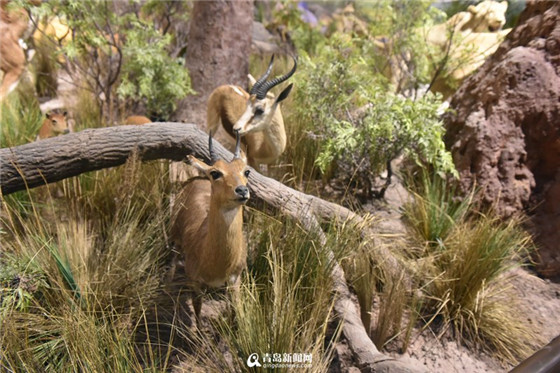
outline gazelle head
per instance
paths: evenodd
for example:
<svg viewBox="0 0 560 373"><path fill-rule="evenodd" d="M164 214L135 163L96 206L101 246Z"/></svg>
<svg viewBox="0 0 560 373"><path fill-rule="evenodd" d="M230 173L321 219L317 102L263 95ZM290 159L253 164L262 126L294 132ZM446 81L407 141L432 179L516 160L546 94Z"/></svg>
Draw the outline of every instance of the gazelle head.
<svg viewBox="0 0 560 373"><path fill-rule="evenodd" d="M61 114L53 113L47 113L46 118L50 123L53 136L61 134L66 134L70 132L67 122L67 112Z"/></svg>
<svg viewBox="0 0 560 373"><path fill-rule="evenodd" d="M297 66L297 61L294 57L294 66L287 74L269 81L266 80L271 72L274 59L273 55L266 71L255 83L249 92L250 96L245 111L235 124L233 130L237 132L242 136L255 131L260 131L271 123L271 119L275 112L279 103L285 99L289 94L293 85L289 84L276 98L271 97L267 97L267 93L270 89L286 80L292 76L296 70Z"/></svg>
<svg viewBox="0 0 560 373"><path fill-rule="evenodd" d="M250 196L249 190L247 186L248 182L248 177L250 172L247 166L247 161L244 153L240 149L240 136L237 132L237 142L234 156L230 163L216 158L212 148L212 135L209 136L209 147L210 155L212 160L211 165L204 163L191 155L187 155L187 162L203 173L210 180L212 187L212 200L218 204L221 208L230 209L243 205L249 200Z"/></svg>

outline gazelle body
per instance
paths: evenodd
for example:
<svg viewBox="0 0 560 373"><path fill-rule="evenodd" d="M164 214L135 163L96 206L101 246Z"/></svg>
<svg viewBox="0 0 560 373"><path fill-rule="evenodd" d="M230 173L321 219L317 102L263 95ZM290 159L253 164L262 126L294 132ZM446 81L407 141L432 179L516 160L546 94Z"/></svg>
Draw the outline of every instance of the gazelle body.
<svg viewBox="0 0 560 373"><path fill-rule="evenodd" d="M247 253L245 239L243 233L243 205L249 200L249 191L247 184L248 171L246 161L239 156L239 140L236 149L236 155L232 161L216 160L211 166L189 155L186 161L205 175L189 180L177 197L173 207L171 235L172 239L184 255L185 271L189 285L193 292L193 307L198 321L202 304L200 296L201 288L215 288L237 283L239 275L245 266Z"/></svg>
<svg viewBox="0 0 560 373"><path fill-rule="evenodd" d="M295 58L293 68L288 74L270 81L266 81L271 71L274 55L265 74L254 83L249 93L239 86L225 85L216 88L209 97L207 109L207 126L210 134L215 134L220 124L233 137L236 131L242 136L242 140L246 147L247 155L250 165L256 167L260 164L269 164L275 161L285 150L287 141L283 117L279 105L289 94L292 88L292 84L288 85L277 98L268 90L288 79L295 72L297 65Z"/></svg>
<svg viewBox="0 0 560 373"><path fill-rule="evenodd" d="M37 140L44 139L57 136L61 134L66 134L70 132L67 121L67 111L62 114L54 113L47 113L38 134Z"/></svg>
<svg viewBox="0 0 560 373"><path fill-rule="evenodd" d="M125 125L140 125L150 123L152 123L151 119L148 118L144 116L138 115L133 115L127 117L124 122Z"/></svg>

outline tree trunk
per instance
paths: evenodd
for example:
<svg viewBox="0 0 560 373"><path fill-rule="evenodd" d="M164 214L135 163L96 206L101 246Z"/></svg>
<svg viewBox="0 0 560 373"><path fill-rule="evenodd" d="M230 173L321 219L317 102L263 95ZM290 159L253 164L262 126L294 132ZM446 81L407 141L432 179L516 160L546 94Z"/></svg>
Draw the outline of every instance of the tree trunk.
<svg viewBox="0 0 560 373"><path fill-rule="evenodd" d="M146 125L131 125L93 129L39 141L11 148L0 149L0 191L4 195L74 176L87 172L124 164L129 156L135 152L144 161L164 158L177 161L182 160L187 153L209 160L208 145L208 135L191 124L173 123L158 123ZM342 223L350 220L359 223L364 221L360 216L341 206L292 189L253 170L249 177L249 184L256 197L300 221L310 232L314 232L322 242L327 242L320 226L320 219ZM343 331L361 371L376 372L386 371L397 372L419 372L419 368L396 360L379 352L369 337L361 321L359 311L351 299L343 270L338 263L333 263L332 277L335 291L335 310L343 325ZM391 263L394 271L402 271L396 258L388 250L382 249L378 254ZM213 142L216 156L230 160L233 155L217 142ZM333 260L334 255L331 251L328 256ZM370 235L367 229L363 235Z"/></svg>
<svg viewBox="0 0 560 373"><path fill-rule="evenodd" d="M180 102L173 118L178 121L196 123L205 127L206 119L206 102L213 89L222 84L236 84L243 87L247 85L247 76L249 72L249 61L253 15L253 1L247 0L225 1L195 1L192 9L188 35L188 48L186 58L186 66L189 70L193 89L198 93L186 98Z"/></svg>
<svg viewBox="0 0 560 373"><path fill-rule="evenodd" d="M173 120L188 123L196 123L202 128L206 128L206 107L209 95L217 87L224 84L235 84L243 87L247 86L247 76L249 72L249 59L252 33L253 5L252 0L218 1L195 1L191 13L187 39L188 43L186 58L186 66L189 70L192 87L196 93L181 100L176 111L172 116ZM170 168L170 178L172 182L185 181L189 174L188 166L178 163L171 163ZM233 140L221 129L214 138L225 144L233 145Z"/></svg>

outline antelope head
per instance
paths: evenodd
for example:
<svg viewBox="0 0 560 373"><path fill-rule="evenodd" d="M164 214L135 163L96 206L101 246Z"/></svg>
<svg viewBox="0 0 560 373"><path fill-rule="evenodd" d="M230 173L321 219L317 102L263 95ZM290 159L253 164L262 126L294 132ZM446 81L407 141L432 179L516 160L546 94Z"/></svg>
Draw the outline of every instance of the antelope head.
<svg viewBox="0 0 560 373"><path fill-rule="evenodd" d="M238 131L239 135L243 136L249 133L257 131L261 131L265 128L270 125L273 116L280 102L284 100L289 94L292 88L293 84L289 84L276 98L267 96L268 91L275 86L285 81L293 75L297 67L297 60L293 56L294 65L290 72L280 77L267 81L267 79L271 72L274 59L273 55L266 71L255 83L252 87L249 93L249 97L245 111L235 124L232 131Z"/></svg>
<svg viewBox="0 0 560 373"><path fill-rule="evenodd" d="M250 171L247 166L247 161L244 153L240 149L240 135L237 131L237 141L233 159L229 162L217 158L213 152L212 143L212 135L209 136L209 148L211 160L211 166L190 155L187 156L187 162L203 173L210 180L212 187L212 200L223 209L230 209L238 207L245 204L250 199L250 194L247 185Z"/></svg>

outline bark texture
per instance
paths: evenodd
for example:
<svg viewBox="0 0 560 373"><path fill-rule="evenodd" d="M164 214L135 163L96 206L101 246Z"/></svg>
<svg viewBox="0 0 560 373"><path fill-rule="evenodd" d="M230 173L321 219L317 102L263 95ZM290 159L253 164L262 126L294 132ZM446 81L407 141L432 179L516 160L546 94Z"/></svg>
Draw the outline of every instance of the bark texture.
<svg viewBox="0 0 560 373"><path fill-rule="evenodd" d="M191 124L171 123L156 123L144 125L132 125L92 129L14 147L0 149L0 189L3 195L78 175L85 172L122 165L133 152L143 160L167 159L179 161L189 154L208 160L208 135ZM320 226L320 220L345 222L350 219L359 224L363 220L360 216L341 206L292 189L253 170L249 177L251 192L258 198L301 222L306 228L318 235L322 242L327 242ZM361 370L367 372L422 372L419 367L395 359L379 352L369 337L361 321L360 312L352 301L343 270L338 263L334 263L331 276L335 285L335 310L343 325L343 333ZM233 155L216 141L213 147L217 156L230 160ZM397 259L388 251L381 250L380 255L393 264L395 271L400 270ZM334 260L332 251L329 256Z"/></svg>
<svg viewBox="0 0 560 373"><path fill-rule="evenodd" d="M194 1L188 33L188 48L186 58L186 66L189 70L193 89L198 93L181 101L174 115L174 119L181 122L196 123L205 127L206 119L206 103L212 90L222 84L235 84L243 87L247 85L247 76L249 72L249 57L251 50L251 40L253 20L253 2L250 0L222 1Z"/></svg>

